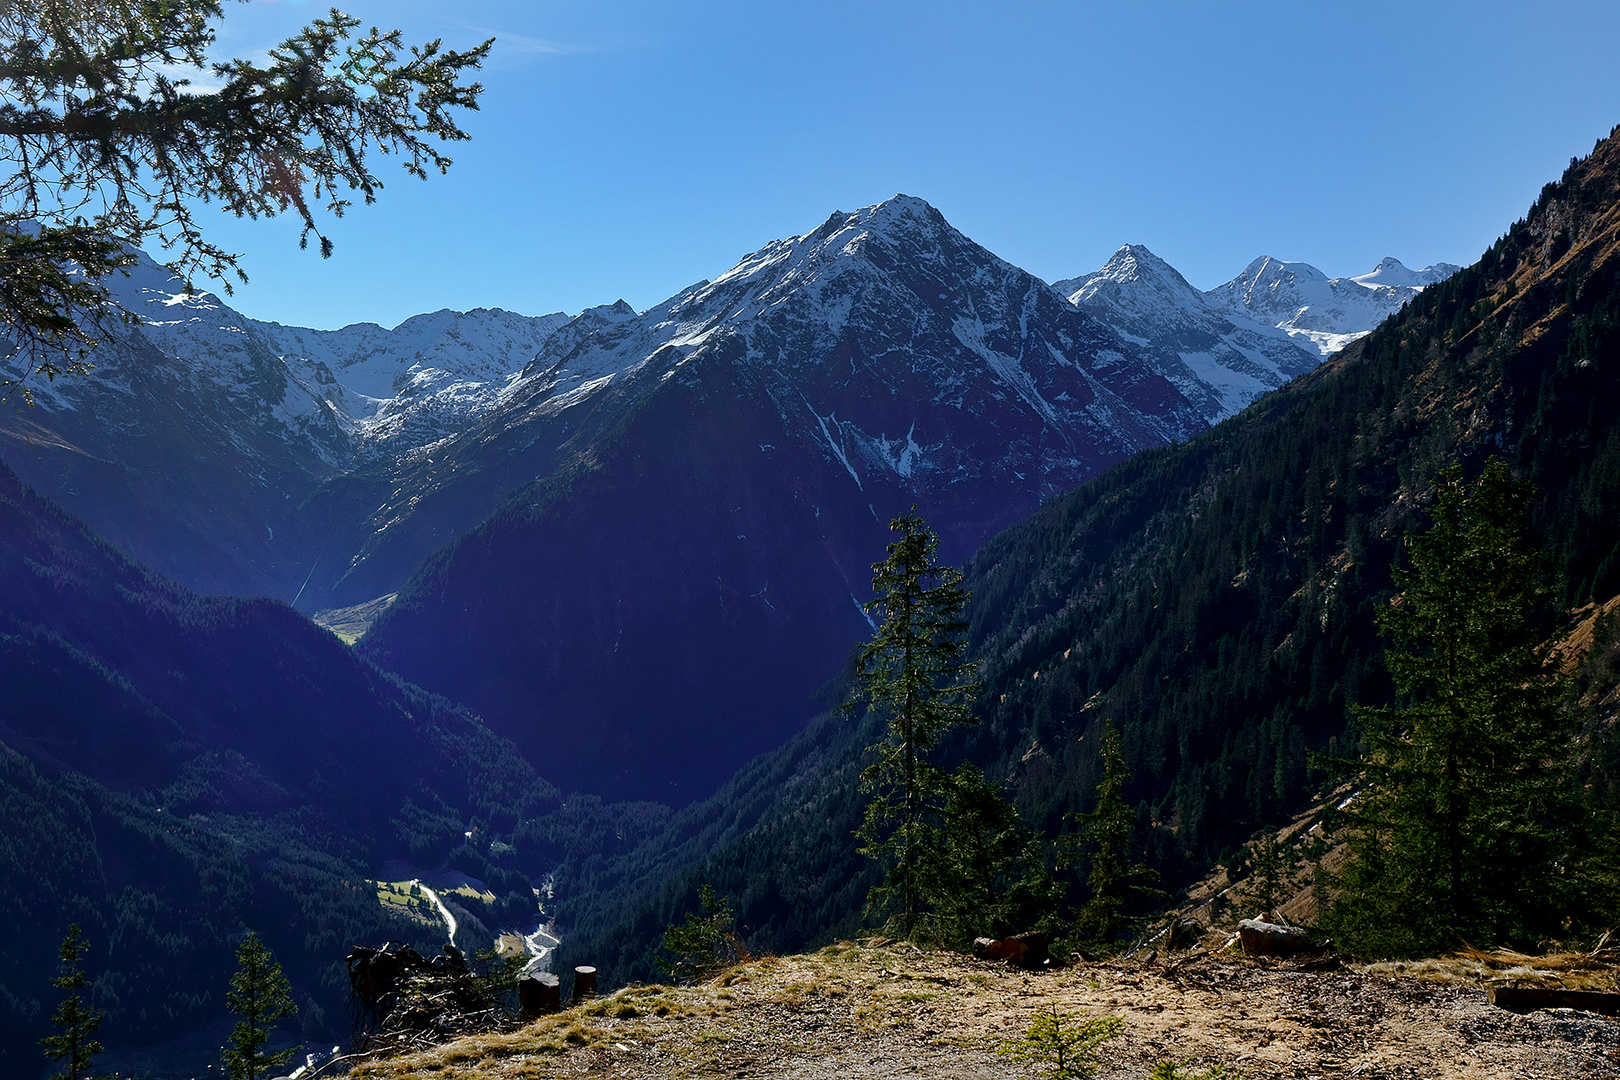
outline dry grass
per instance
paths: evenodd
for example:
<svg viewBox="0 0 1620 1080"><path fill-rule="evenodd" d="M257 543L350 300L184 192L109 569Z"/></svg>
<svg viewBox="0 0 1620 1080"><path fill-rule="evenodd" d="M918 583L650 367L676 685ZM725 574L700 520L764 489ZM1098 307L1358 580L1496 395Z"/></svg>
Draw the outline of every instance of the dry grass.
<svg viewBox="0 0 1620 1080"><path fill-rule="evenodd" d="M932 1080L1027 1078L1034 1074L995 1053L997 1047L1026 1031L1037 1009L1050 1005L1083 1018L1113 1014L1125 1019L1125 1033L1104 1049L1103 1080L1144 1080L1160 1058L1238 1066L1249 1080L1278 1080L1338 1073L1367 1077L1440 1077L1457 1080L1534 1076L1572 1080L1620 1075L1620 1024L1599 1018L1541 1013L1522 1017L1490 1007L1480 986L1523 969L1569 979L1596 976L1587 960L1482 953L1401 969L1379 966L1352 970L1329 960L1294 963L1253 960L1214 947L1155 964L1115 962L1033 973L899 944L871 941L836 945L814 954L751 961L696 987L633 986L507 1034L469 1038L423 1053L369 1063L355 1073L369 1080L576 1077L630 1078L767 1076L821 1080L929 1075Z"/></svg>
<svg viewBox="0 0 1620 1080"><path fill-rule="evenodd" d="M1469 948L1445 958L1410 961L1388 961L1364 965L1359 968L1370 974L1420 979L1441 984L1474 987L1508 986L1525 987L1546 987L1620 992L1620 950L1605 950L1601 953L1560 953L1537 957L1502 948L1486 951Z"/></svg>

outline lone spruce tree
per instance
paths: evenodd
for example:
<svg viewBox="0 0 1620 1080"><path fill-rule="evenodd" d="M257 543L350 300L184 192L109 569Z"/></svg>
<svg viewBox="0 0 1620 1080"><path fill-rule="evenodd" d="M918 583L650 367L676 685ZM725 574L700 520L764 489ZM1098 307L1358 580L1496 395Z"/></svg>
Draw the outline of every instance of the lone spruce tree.
<svg viewBox="0 0 1620 1080"><path fill-rule="evenodd" d="M83 1080L90 1074L94 1057L104 1049L93 1037L102 1022L102 1014L91 1009L81 993L91 984L83 971L83 959L89 946L78 924L71 924L60 948L60 973L51 985L69 992L52 1017L58 1033L40 1040L46 1056L61 1064L51 1080Z"/></svg>
<svg viewBox="0 0 1620 1080"><path fill-rule="evenodd" d="M1165 894L1157 887L1158 875L1153 869L1130 858L1136 815L1122 795L1130 776L1120 734L1110 720L1105 722L1101 753L1103 776L1097 787L1097 803L1092 811L1079 817L1078 827L1061 851L1060 860L1069 864L1084 856L1089 862L1087 884L1090 895L1075 917L1074 930L1079 939L1104 952L1114 949L1119 938L1141 920L1128 914L1131 907L1163 901Z"/></svg>
<svg viewBox="0 0 1620 1080"><path fill-rule="evenodd" d="M688 912L683 924L669 924L663 939L663 948L673 959L658 959L657 966L672 981L686 983L702 981L749 957L747 949L738 931L728 898L717 896L711 884L704 883L700 888L699 899L701 912Z"/></svg>
<svg viewBox="0 0 1620 1080"><path fill-rule="evenodd" d="M967 702L977 687L975 666L967 661L966 593L958 570L938 564L938 537L912 509L889 524L897 539L888 545L888 558L874 565L874 599L866 605L868 613L882 617L876 635L858 651L852 707L864 706L887 718L887 737L868 749L876 758L862 774L862 787L872 795L857 835L863 853L883 862L887 875L868 897L869 911L894 917L903 936L910 937L917 931L930 862L938 856L941 840L937 817L947 790L946 776L926 758L929 750L949 727L974 721Z"/></svg>
<svg viewBox="0 0 1620 1080"><path fill-rule="evenodd" d="M280 965L255 933L250 931L237 950L238 970L232 978L227 996L227 1006L240 1017L224 1050L223 1065L227 1080L257 1080L286 1064L296 1052L297 1047L271 1053L264 1050L276 1022L296 1012L289 985Z"/></svg>
<svg viewBox="0 0 1620 1080"><path fill-rule="evenodd" d="M1082 1021L1076 1015L1060 1011L1055 1003L1036 1011L1034 1021L1023 1038L1009 1041L998 1048L998 1052L1014 1060L1034 1065L1047 1080L1094 1080L1102 1064L1099 1051L1104 1044L1120 1035L1126 1026L1119 1016L1105 1015Z"/></svg>
<svg viewBox="0 0 1620 1080"><path fill-rule="evenodd" d="M1579 906L1580 875L1571 872L1572 824L1578 820L1568 770L1572 757L1572 717L1560 706L1565 680L1551 660L1552 639L1536 620L1549 594L1525 513L1532 492L1494 458L1472 484L1455 464L1442 475L1429 531L1407 538L1411 568L1394 572L1399 592L1380 613L1379 626L1390 641L1384 658L1399 695L1395 706L1358 708L1368 753L1354 765L1366 782L1348 809L1352 856L1338 881L1341 891L1329 914L1330 929L1345 943L1368 954L1425 955L1464 943L1533 943L1558 931L1561 918Z"/></svg>

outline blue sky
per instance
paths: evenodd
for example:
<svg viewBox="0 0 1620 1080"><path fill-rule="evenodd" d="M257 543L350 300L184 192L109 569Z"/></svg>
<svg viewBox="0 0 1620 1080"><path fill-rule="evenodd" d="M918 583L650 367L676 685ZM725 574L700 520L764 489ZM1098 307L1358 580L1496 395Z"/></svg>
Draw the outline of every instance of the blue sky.
<svg viewBox="0 0 1620 1080"><path fill-rule="evenodd" d="M535 315L624 299L641 309L726 268L767 240L811 230L829 215L904 192L928 199L956 226L999 255L1049 280L1094 270L1122 243L1144 243L1203 289L1230 278L1257 254L1309 261L1331 275L1367 272L1385 254L1414 265L1470 261L1528 207L1539 188L1620 121L1620 3L1606 2L1152 2L1145 0L965 3L715 0L679 3L602 0L339 0L340 7L368 21L459 47L495 35L498 46L481 77L487 90L449 174L416 182L384 159L380 201L331 224L333 259L298 250L293 223L211 219L217 239L243 253L251 281L231 302L252 316L327 328L364 320L391 325L422 310L495 306ZM249 55L288 35L328 4L255 0L226 6L219 51Z"/></svg>

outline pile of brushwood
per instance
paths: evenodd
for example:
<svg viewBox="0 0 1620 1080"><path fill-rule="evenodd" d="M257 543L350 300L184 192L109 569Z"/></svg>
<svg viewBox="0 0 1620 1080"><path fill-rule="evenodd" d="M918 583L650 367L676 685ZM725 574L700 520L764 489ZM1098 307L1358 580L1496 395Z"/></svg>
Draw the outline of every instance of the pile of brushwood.
<svg viewBox="0 0 1620 1080"><path fill-rule="evenodd" d="M485 981L474 974L459 949L446 944L441 955L428 959L409 946L392 941L380 948L356 946L346 958L350 977L357 1049L367 1052L387 1054L425 1049L464 1035L511 1030L517 1023Z"/></svg>

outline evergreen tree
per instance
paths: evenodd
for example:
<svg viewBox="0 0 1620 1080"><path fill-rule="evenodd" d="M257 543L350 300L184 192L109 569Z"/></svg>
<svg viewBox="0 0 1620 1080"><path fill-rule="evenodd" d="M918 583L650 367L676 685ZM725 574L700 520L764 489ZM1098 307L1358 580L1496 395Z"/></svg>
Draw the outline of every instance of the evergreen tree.
<svg viewBox="0 0 1620 1080"><path fill-rule="evenodd" d="M1081 816L1078 830L1068 834L1062 860L1070 865L1084 855L1090 864L1087 879L1089 897L1076 916L1073 927L1080 940L1107 951L1141 919L1130 910L1161 901L1165 895L1157 886L1158 875L1152 868L1130 858L1137 815L1123 798L1123 790L1130 777L1120 734L1110 720L1105 723L1101 753L1103 776L1097 787L1097 802L1092 812Z"/></svg>
<svg viewBox="0 0 1620 1080"><path fill-rule="evenodd" d="M712 886L706 883L700 889L700 912L688 912L682 925L668 925L662 946L674 959L658 959L658 966L665 976L676 982L701 981L748 957L747 952L737 931L728 898L717 896Z"/></svg>
<svg viewBox="0 0 1620 1080"><path fill-rule="evenodd" d="M1024 1037L1004 1044L998 1048L1000 1053L1014 1060L1034 1065L1047 1080L1093 1080L1101 1066L1099 1051L1104 1044L1120 1035L1126 1027L1122 1018L1110 1015L1096 1017L1082 1022L1073 1014L1060 1011L1054 1003L1036 1011L1034 1021Z"/></svg>
<svg viewBox="0 0 1620 1080"><path fill-rule="evenodd" d="M421 178L452 163L433 143L468 138L450 116L455 108L475 108L482 87L460 79L486 58L491 42L458 53L436 42L407 48L398 31L356 34L360 21L334 11L269 52L267 60L212 60L222 0L108 3L104 0L31 0L0 4L0 202L0 335L21 355L23 377L85 371L87 350L104 335L103 320L120 315L102 282L108 274L133 264L133 248L153 238L173 255L170 267L187 282L195 273L246 280L235 255L207 240L194 214L198 205L211 202L236 215L256 218L294 212L302 222L302 243L315 236L324 256L332 249L315 220L317 207L341 217L355 191L369 204L383 184L366 162L370 151L397 155L407 172ZM195 68L220 85L203 91L175 73Z"/></svg>
<svg viewBox="0 0 1620 1080"><path fill-rule="evenodd" d="M238 970L232 978L226 1000L229 1008L241 1017L234 1027L223 1055L226 1080L255 1080L286 1064L296 1052L296 1047L272 1053L264 1050L276 1022L296 1012L289 985L280 965L256 934L250 931L237 950Z"/></svg>
<svg viewBox="0 0 1620 1080"><path fill-rule="evenodd" d="M966 594L960 572L937 563L938 538L914 511L893 520L889 527L899 538L887 546L888 558L874 565L874 599L866 605L868 613L882 616L877 633L857 654L854 695L848 707L865 706L887 718L887 737L868 749L876 758L862 774L863 788L873 794L857 836L862 842L861 852L886 863L887 875L867 899L870 911L892 913L903 937L917 932L928 865L939 856L941 839L936 818L947 787L943 773L927 759L927 753L948 728L973 721L967 702L977 686L974 665L966 660Z"/></svg>
<svg viewBox="0 0 1620 1080"><path fill-rule="evenodd" d="M1579 907L1579 874L1571 873L1572 825L1580 820L1569 778L1573 735L1571 714L1560 707L1566 680L1549 660L1553 640L1538 622L1549 594L1525 514L1531 491L1494 458L1472 484L1455 464L1442 474L1429 531L1406 539L1412 567L1394 573L1400 591L1380 613L1380 627L1390 642L1384 658L1400 697L1393 707L1356 709L1368 746L1365 759L1355 764L1366 782L1348 810L1353 855L1338 881L1342 891L1327 920L1335 935L1355 949L1378 954L1427 954L1466 942L1534 944Z"/></svg>
<svg viewBox="0 0 1620 1080"><path fill-rule="evenodd" d="M1250 850L1249 863L1252 876L1249 894L1260 906L1261 918L1275 919L1277 908L1284 899L1285 879L1288 867L1284 853L1280 851L1274 834L1268 833L1253 844Z"/></svg>
<svg viewBox="0 0 1620 1080"><path fill-rule="evenodd" d="M1056 909L1058 885L1047 871L1043 840L1020 817L1017 810L976 766L964 762L948 780L948 796L942 812L938 858L923 867L923 897L933 911L933 922L941 939L952 946L965 946L979 935L999 936L1029 929Z"/></svg>
<svg viewBox="0 0 1620 1080"><path fill-rule="evenodd" d="M71 924L60 948L60 973L51 985L69 992L52 1017L58 1033L41 1040L46 1056L60 1063L60 1070L50 1080L83 1080L89 1075L94 1057L104 1049L93 1037L102 1022L102 1014L89 1008L87 1000L81 994L90 984L83 970L83 958L89 947L78 924Z"/></svg>
<svg viewBox="0 0 1620 1080"><path fill-rule="evenodd" d="M527 953L510 953L503 956L495 945L474 954L474 960L479 971L478 980L491 995L496 997L509 996L516 992L520 975L530 961Z"/></svg>

